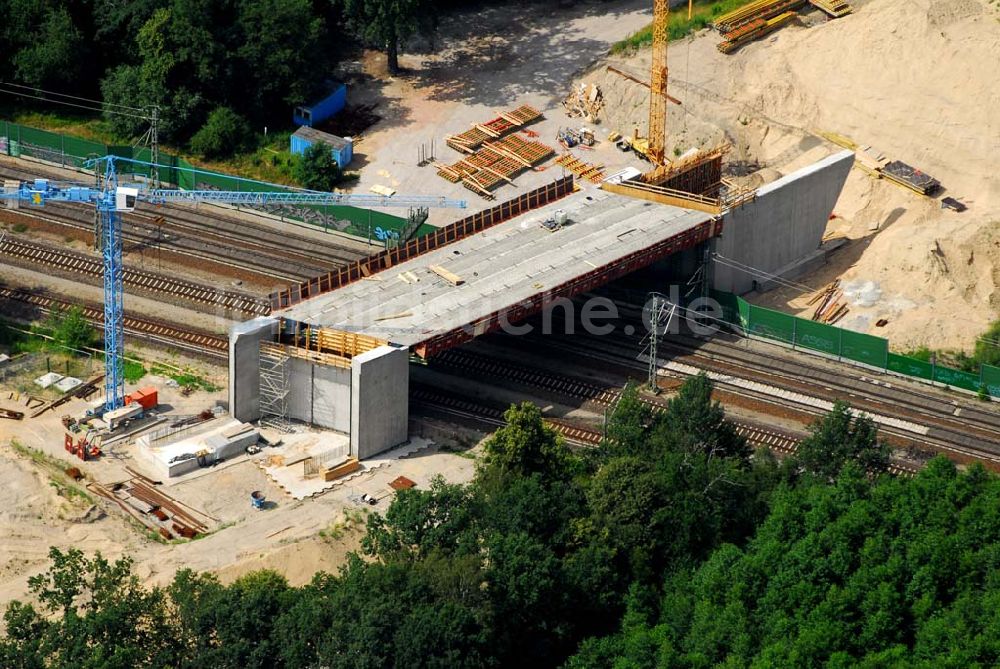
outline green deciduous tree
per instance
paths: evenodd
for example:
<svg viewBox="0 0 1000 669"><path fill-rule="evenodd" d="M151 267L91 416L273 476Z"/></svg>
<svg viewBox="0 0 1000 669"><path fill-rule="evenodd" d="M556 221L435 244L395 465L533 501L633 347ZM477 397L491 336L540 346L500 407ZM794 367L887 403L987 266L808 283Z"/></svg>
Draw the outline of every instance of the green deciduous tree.
<svg viewBox="0 0 1000 669"><path fill-rule="evenodd" d="M830 413L812 425L810 436L800 443L796 457L797 461L806 471L829 480L835 478L847 461L854 460L870 475L885 472L889 463L889 448L878 440L877 429L872 419L864 415L854 416L846 402L836 401Z"/></svg>
<svg viewBox="0 0 1000 669"><path fill-rule="evenodd" d="M419 30L433 30L435 18L435 3L431 0L344 0L345 12L351 24L362 39L386 52L389 72L395 74L399 71L398 54L402 43Z"/></svg>
<svg viewBox="0 0 1000 669"><path fill-rule="evenodd" d="M27 84L59 91L66 89L75 90L78 86L77 80L85 71L87 49L83 34L74 24L73 18L67 8L54 6L45 9L35 7L31 19L34 29L30 35L21 36L26 40L12 58L16 78Z"/></svg>
<svg viewBox="0 0 1000 669"><path fill-rule="evenodd" d="M191 146L194 151L207 158L224 158L238 152L248 145L251 135L251 131L246 120L227 107L218 107L210 114L206 122L198 132L192 137Z"/></svg>
<svg viewBox="0 0 1000 669"><path fill-rule="evenodd" d="M127 557L111 563L98 554L90 558L75 548L65 552L52 548L50 552L51 566L48 572L29 578L29 587L41 606L41 613L29 605L11 603L5 613L6 636L0 642L0 657L18 657L18 663L6 666L91 667L126 668L140 666L164 666L173 662L175 655L165 597L160 589L144 589L131 572L131 562Z"/></svg>
<svg viewBox="0 0 1000 669"><path fill-rule="evenodd" d="M484 444L485 457L484 461L502 473L526 476L537 473L546 478L560 478L570 473L571 457L561 436L543 422L541 411L537 406L529 402L524 402L508 409L504 415L506 425L497 430Z"/></svg>
<svg viewBox="0 0 1000 669"><path fill-rule="evenodd" d="M307 147L301 156L297 158L293 170L293 176L300 185L307 189L323 191L331 191L343 179L343 173L331 155L331 148L322 142L318 142Z"/></svg>
<svg viewBox="0 0 1000 669"><path fill-rule="evenodd" d="M436 551L451 554L467 553L477 549L476 537L471 533L472 523L472 510L470 506L470 493L464 486L448 484L440 477L436 477L427 491L415 488L399 492L385 515L374 515L369 517L366 535L363 540L363 547L367 554L389 560L406 560L426 557Z"/></svg>
<svg viewBox="0 0 1000 669"><path fill-rule="evenodd" d="M50 314L47 324L51 330L53 338L56 344L75 350L80 350L93 346L95 338L95 331L84 315L81 308L76 306L61 310L55 310Z"/></svg>

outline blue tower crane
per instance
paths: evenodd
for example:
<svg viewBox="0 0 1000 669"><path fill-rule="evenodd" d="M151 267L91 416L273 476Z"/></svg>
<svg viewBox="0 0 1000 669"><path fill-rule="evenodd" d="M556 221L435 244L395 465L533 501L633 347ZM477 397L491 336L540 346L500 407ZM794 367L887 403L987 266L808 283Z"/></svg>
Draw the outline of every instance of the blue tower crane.
<svg viewBox="0 0 1000 669"><path fill-rule="evenodd" d="M434 196L426 196L351 194L294 189L255 180L241 179L236 181L277 189L273 191L180 190L176 189L152 188L141 182L119 184L117 163L137 164L155 170L162 167L153 163L111 156L89 160L86 165L104 176L99 186L56 182L44 179L18 183L16 187L4 187L0 199L11 200L41 207L47 202L73 202L95 204L101 224L101 246L103 258L104 302L105 412L119 408L124 404L123 249L121 231L121 213L132 212L139 201L156 204L212 202L251 205L276 204L323 205L348 205L364 207L433 207L466 208L466 201Z"/></svg>

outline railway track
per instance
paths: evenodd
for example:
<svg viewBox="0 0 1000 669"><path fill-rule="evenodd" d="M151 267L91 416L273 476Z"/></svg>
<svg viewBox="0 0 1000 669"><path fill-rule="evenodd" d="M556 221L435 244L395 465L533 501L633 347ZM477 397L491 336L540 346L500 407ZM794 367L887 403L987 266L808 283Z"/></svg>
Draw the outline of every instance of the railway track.
<svg viewBox="0 0 1000 669"><path fill-rule="evenodd" d="M430 367L441 367L475 375L480 378L500 378L529 387L588 401L607 407L615 405L620 395L620 390L600 386L589 381L471 352L463 349L452 349L430 360ZM736 432L755 448L767 448L780 455L790 455L795 453L801 439L796 435L746 421L730 420ZM580 443L595 444L601 440L600 433L575 426L565 420L547 420L567 438L571 438L572 430L583 429L583 434L574 440ZM890 465L890 472L899 475L913 475L918 469L904 463L895 462ZM463 404L460 408L468 413L474 413L479 405L466 399L452 398L449 406ZM666 402L658 398L641 397L640 399L655 411L663 411ZM502 411L495 411L490 417L502 424Z"/></svg>
<svg viewBox="0 0 1000 669"><path fill-rule="evenodd" d="M125 317L124 324L125 333L136 338L188 351L216 359L228 359L228 339L214 334L182 328L156 320ZM32 306L45 314L57 310L63 310L76 306L80 307L85 318L93 325L103 327L104 313L102 307L71 302L8 287L0 286L0 301L13 301Z"/></svg>
<svg viewBox="0 0 1000 669"><path fill-rule="evenodd" d="M214 288L161 274L126 267L123 273L124 286L143 292L174 297L200 304L237 312L251 316L266 315L270 313L270 305L266 300L244 293ZM6 256L20 260L33 266L44 266L100 280L103 275L103 264L100 259L83 253L60 249L36 242L30 242L7 235L0 239L0 256Z"/></svg>
<svg viewBox="0 0 1000 669"><path fill-rule="evenodd" d="M467 399L414 384L411 388L410 395L411 402L437 412L493 427L501 427L506 424L503 417L504 409L484 405ZM593 446L601 442L602 436L600 432L579 426L560 419L545 419L545 423L551 427L569 442L584 446Z"/></svg>
<svg viewBox="0 0 1000 669"><path fill-rule="evenodd" d="M347 240L330 235L328 239L322 241L297 233L290 223L287 230L276 230L266 225L222 213L222 209L198 210L180 205L142 205L134 212L123 217L123 240L134 248L143 248L154 245L166 252L241 269L272 279L296 281L312 277L367 255L370 251L364 242ZM92 207L63 203L50 203L43 209L20 208L16 213L6 212L8 216L26 216L91 234L94 228L94 216ZM0 177L32 180L40 175L0 165ZM61 178L50 173L47 178Z"/></svg>

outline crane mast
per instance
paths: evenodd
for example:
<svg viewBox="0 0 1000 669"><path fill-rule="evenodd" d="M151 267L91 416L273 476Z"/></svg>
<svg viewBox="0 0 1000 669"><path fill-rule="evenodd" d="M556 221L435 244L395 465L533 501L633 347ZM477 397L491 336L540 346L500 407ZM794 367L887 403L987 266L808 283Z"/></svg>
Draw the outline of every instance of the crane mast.
<svg viewBox="0 0 1000 669"><path fill-rule="evenodd" d="M668 43L669 0L654 0L653 35L650 87L649 126L648 132L649 142L648 156L654 164L660 166L665 164L666 125L667 107L668 55L667 57Z"/></svg>

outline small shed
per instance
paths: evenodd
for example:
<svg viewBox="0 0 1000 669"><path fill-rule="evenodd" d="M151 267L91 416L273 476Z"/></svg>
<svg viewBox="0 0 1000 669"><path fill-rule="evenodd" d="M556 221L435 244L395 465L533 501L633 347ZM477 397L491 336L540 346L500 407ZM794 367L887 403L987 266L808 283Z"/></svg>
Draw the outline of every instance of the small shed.
<svg viewBox="0 0 1000 669"><path fill-rule="evenodd" d="M351 138L343 138L306 126L302 126L291 137L290 146L291 154L302 155L307 148L317 143L327 144L331 150L331 156L342 170L351 162L353 155L353 143Z"/></svg>
<svg viewBox="0 0 1000 669"><path fill-rule="evenodd" d="M339 113L346 106L346 84L339 83L334 85L330 94L322 100L309 105L302 105L295 108L293 112L293 122L298 125L313 127Z"/></svg>

